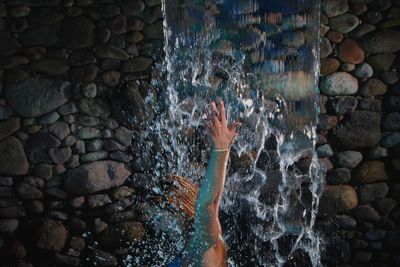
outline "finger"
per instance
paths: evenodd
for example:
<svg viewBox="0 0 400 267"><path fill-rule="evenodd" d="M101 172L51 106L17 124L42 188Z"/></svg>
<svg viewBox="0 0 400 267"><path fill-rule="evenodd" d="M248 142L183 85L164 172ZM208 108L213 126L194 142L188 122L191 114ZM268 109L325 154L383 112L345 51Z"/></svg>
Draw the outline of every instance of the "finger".
<svg viewBox="0 0 400 267"><path fill-rule="evenodd" d="M213 112L218 118L219 120L220 118L219 110L218 110L216 105L214 101L212 101L211 104L211 108Z"/></svg>
<svg viewBox="0 0 400 267"><path fill-rule="evenodd" d="M214 126L220 126L220 122L221 123L217 115L215 115L214 114L213 119Z"/></svg>
<svg viewBox="0 0 400 267"><path fill-rule="evenodd" d="M236 133L237 128L241 125L242 125L242 123L235 121L237 122L232 123L229 128L230 131Z"/></svg>
<svg viewBox="0 0 400 267"><path fill-rule="evenodd" d="M213 117L210 111L208 110L210 109L206 109L205 111L206 117L205 121L207 122L207 121L211 123L212 125L213 121Z"/></svg>
<svg viewBox="0 0 400 267"><path fill-rule="evenodd" d="M221 99L220 104L220 119L222 123L222 125L227 125L226 115L225 112L225 108L224 103Z"/></svg>

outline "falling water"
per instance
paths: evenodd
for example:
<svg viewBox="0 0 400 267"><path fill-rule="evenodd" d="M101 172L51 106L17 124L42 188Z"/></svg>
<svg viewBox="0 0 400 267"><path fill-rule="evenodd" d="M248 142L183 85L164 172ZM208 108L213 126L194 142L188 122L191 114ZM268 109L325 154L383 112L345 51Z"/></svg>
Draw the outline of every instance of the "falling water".
<svg viewBox="0 0 400 267"><path fill-rule="evenodd" d="M230 164L220 215L225 239L229 249L229 266L321 266L320 251L322 245L319 237L313 229L317 210L323 175L315 152L318 90L317 86L319 49L318 44L319 2L311 0L217 0L209 1L187 0L163 0L165 44L165 60L157 70L158 78L153 79L153 86L162 88L163 93L155 107L156 120L148 125L148 132L158 137L149 146L157 146L154 176L161 177L168 173L179 174L199 183L204 175L209 149L204 143L204 110L211 100L224 100L229 121L239 119L243 124L239 130L240 134L232 148ZM155 232L162 232L155 247L148 246L145 254L157 249L158 266L165 264L184 248L182 229L174 216L161 208L148 207L153 217ZM137 263L141 260L137 258L126 262ZM158 194L160 190L156 185L152 190ZM150 96L147 101L154 101ZM168 244L161 248L163 242Z"/></svg>

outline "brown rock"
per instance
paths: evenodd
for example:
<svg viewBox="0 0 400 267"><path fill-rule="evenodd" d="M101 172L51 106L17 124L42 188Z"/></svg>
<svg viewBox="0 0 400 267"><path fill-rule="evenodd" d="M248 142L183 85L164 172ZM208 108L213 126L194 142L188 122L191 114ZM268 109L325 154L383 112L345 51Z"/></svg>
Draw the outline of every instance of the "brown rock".
<svg viewBox="0 0 400 267"><path fill-rule="evenodd" d="M322 214L335 214L347 211L352 209L356 207L358 203L357 193L352 186L346 185L326 185L320 202L320 207L319 209Z"/></svg>
<svg viewBox="0 0 400 267"><path fill-rule="evenodd" d="M355 64L359 64L363 62L365 53L364 52L356 41L349 39L345 39L339 46L339 54L338 56L341 61Z"/></svg>
<svg viewBox="0 0 400 267"><path fill-rule="evenodd" d="M22 145L18 139L12 136L0 141L0 174L11 175L25 175L28 171L29 165Z"/></svg>
<svg viewBox="0 0 400 267"><path fill-rule="evenodd" d="M354 176L354 181L359 184L374 183L372 182L383 181L390 179L386 171L385 164L384 162L380 161L365 161L358 165L358 166L355 171Z"/></svg>
<svg viewBox="0 0 400 267"><path fill-rule="evenodd" d="M326 36L331 42L336 43L340 43L343 39L343 34L339 32L335 31L329 31Z"/></svg>
<svg viewBox="0 0 400 267"><path fill-rule="evenodd" d="M45 219L41 221L41 222L36 231L37 235L37 240L36 242L37 246L43 249L55 251L61 251L64 247L67 236L67 231L63 224L59 221L57 221L50 219Z"/></svg>
<svg viewBox="0 0 400 267"><path fill-rule="evenodd" d="M340 64L340 63L337 59L333 58L322 58L320 62L321 63L321 67L320 71L322 75L330 74L334 72L339 68Z"/></svg>
<svg viewBox="0 0 400 267"><path fill-rule="evenodd" d="M14 239L9 242L7 248L9 256L10 255L15 258L20 259L21 259L25 258L27 254L26 251L25 247L22 245L20 241Z"/></svg>
<svg viewBox="0 0 400 267"><path fill-rule="evenodd" d="M15 118L11 118L8 120L0 123L0 140L3 139L8 136L17 131L20 127L20 119L17 117L13 117Z"/></svg>

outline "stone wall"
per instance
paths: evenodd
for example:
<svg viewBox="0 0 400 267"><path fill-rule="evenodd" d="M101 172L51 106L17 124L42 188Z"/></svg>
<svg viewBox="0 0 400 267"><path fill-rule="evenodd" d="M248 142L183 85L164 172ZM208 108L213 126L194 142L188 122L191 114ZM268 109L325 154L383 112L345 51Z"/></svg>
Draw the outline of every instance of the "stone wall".
<svg viewBox="0 0 400 267"><path fill-rule="evenodd" d="M123 241L134 244L140 241L145 233L139 208L140 204L132 194L136 193L130 179L137 170L129 165L137 151L131 151L132 129L140 129L144 106L143 99L149 91L151 69L162 46L163 34L161 16L161 4L159 0L96 1L91 0L62 1L58 0L0 0L0 266L115 266L123 258L124 252L115 253L114 249ZM128 103L129 109L123 110ZM102 247L95 246L95 241Z"/></svg>
<svg viewBox="0 0 400 267"><path fill-rule="evenodd" d="M328 246L327 255L331 257L329 264L348 263L344 266L400 266L400 205L400 182L399 178L400 164L400 88L399 83L400 51L400 1L344 0L322 0L321 35L321 78L320 82L321 100L321 112L319 126L320 137L317 151L328 170L324 195L321 201L320 217L330 217L322 227L327 235Z"/></svg>
<svg viewBox="0 0 400 267"><path fill-rule="evenodd" d="M144 99L153 88L149 87L152 65L160 61L163 35L160 0L125 0L121 1L99 0L62 1L58 0L8 0L0 2L0 256L0 266L107 266L126 265L127 244L137 244L149 234L144 226L148 218L143 215L140 187L152 178L143 173L150 167L131 135L141 131L141 122L146 120ZM321 210L317 227L325 233L328 247L324 253L326 266L400 266L400 205L399 159L400 155L400 107L399 66L400 32L396 29L400 23L400 1L340 0L323 0L321 32L321 111L319 127L318 154L328 169L326 190L321 201ZM143 252L139 249L129 251L137 256Z"/></svg>

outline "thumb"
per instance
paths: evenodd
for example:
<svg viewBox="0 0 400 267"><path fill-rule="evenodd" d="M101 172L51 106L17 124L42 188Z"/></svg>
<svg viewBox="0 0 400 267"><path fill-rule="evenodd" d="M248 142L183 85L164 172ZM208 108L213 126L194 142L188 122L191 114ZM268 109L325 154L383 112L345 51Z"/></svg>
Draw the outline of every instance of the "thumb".
<svg viewBox="0 0 400 267"><path fill-rule="evenodd" d="M236 121L234 122L230 125L228 129L230 129L228 130L234 133L236 133L237 128L241 125L243 124L237 121Z"/></svg>

